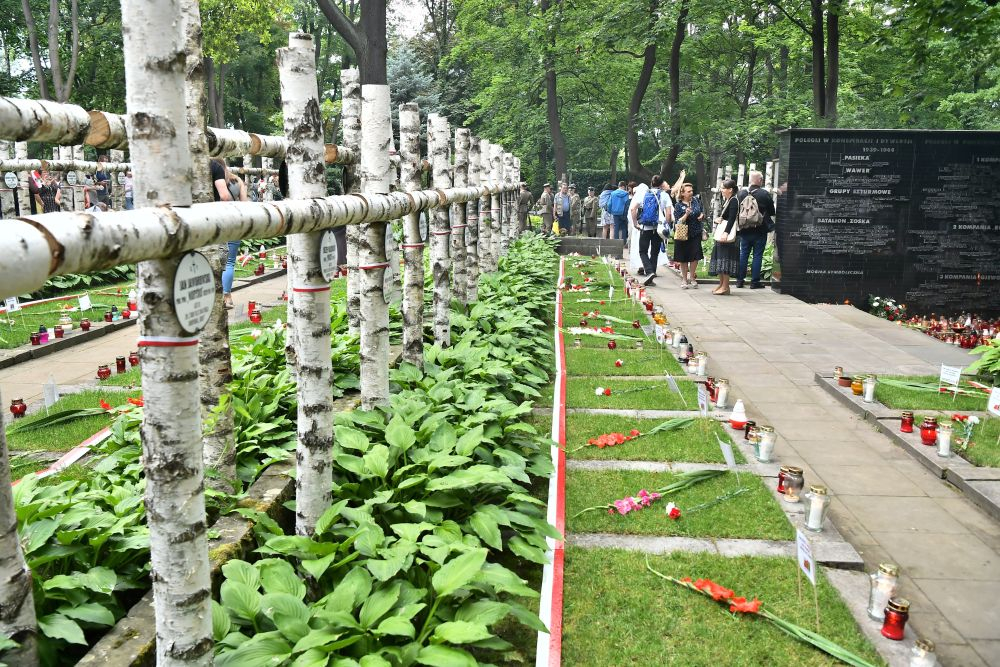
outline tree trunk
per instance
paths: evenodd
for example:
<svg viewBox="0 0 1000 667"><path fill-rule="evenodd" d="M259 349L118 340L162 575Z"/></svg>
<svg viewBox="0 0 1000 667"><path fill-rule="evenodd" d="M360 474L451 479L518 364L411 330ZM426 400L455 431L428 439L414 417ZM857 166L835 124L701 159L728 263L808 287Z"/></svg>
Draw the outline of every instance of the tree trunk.
<svg viewBox="0 0 1000 667"><path fill-rule="evenodd" d="M217 67L217 74L218 80L217 89L215 97L215 102L216 106L215 115L218 121L218 127L225 127L225 114L224 110L225 88L225 81L227 66L225 63L219 63Z"/></svg>
<svg viewBox="0 0 1000 667"><path fill-rule="evenodd" d="M463 307L469 303L468 294L468 277L466 243L467 219L467 207L465 203L453 205L452 210L453 223L451 236L453 264L452 272L453 276L453 291L456 299ZM454 187L463 188L469 186L469 171L470 131L465 128L456 128L455 135Z"/></svg>
<svg viewBox="0 0 1000 667"><path fill-rule="evenodd" d="M343 126L343 140L346 147L361 154L361 89L358 69L346 69L341 71ZM356 225L348 225L346 234L348 275L347 280L347 310L349 321L349 332L358 333L360 325L360 284L361 278L358 268L358 251L360 240L360 227ZM360 193L361 189L356 165L344 166L343 172L345 193Z"/></svg>
<svg viewBox="0 0 1000 667"><path fill-rule="evenodd" d="M657 44L653 41L645 47L643 54L643 64L629 104L626 133L629 157L628 172L639 181L647 182L651 179L653 172L641 164L638 134L638 118L643 100L652 76L656 60ZM651 11L655 11L657 4L654 0L651 4Z"/></svg>
<svg viewBox="0 0 1000 667"><path fill-rule="evenodd" d="M842 0L828 0L826 31L827 50L826 55L826 66L825 113L827 127L833 128L837 126L838 118L839 57L839 16L842 9Z"/></svg>
<svg viewBox="0 0 1000 667"><path fill-rule="evenodd" d="M403 360L419 368L423 367L424 245L419 226L420 213L415 211L404 219L404 276L402 313L403 321ZM419 107L414 103L406 103L399 106L400 149L401 163L401 186L408 192L420 190L420 120Z"/></svg>
<svg viewBox="0 0 1000 667"><path fill-rule="evenodd" d="M431 260L434 288L433 311L434 315L433 326L435 343L443 347L450 347L450 305L451 301L449 237L451 233L450 214L448 206L440 206L434 210L433 224L430 230L431 252ZM429 135L432 139L429 148L433 173L433 188L442 190L452 187L448 157L449 131L447 120L435 113L428 117Z"/></svg>
<svg viewBox="0 0 1000 667"><path fill-rule="evenodd" d="M216 299L207 325L200 335L199 346L201 415L207 426L203 435L204 466L217 473L206 482L210 487L221 491L232 492L237 481L234 418L231 402L221 400L233 378L229 342L228 318L222 299ZM199 6L196 0L181 0L183 33L186 53L185 93L188 137L192 162L192 202L205 203L214 201L208 159L207 140L205 132L205 85L201 41L202 33ZM227 251L225 245L214 245L198 249L208 258L213 270L216 294L222 294L221 276Z"/></svg>
<svg viewBox="0 0 1000 667"><path fill-rule="evenodd" d="M745 116L752 96L755 70L758 56L758 50L755 46L751 45L747 60L747 77L745 89L743 97L740 103L740 117L742 120Z"/></svg>
<svg viewBox="0 0 1000 667"><path fill-rule="evenodd" d="M613 145L611 149L609 161L610 181L609 182L613 184L617 184L618 178L617 170L618 164L618 158L620 151L619 145Z"/></svg>
<svg viewBox="0 0 1000 667"><path fill-rule="evenodd" d="M362 223L358 257L361 280L360 344L362 409L369 410L387 403L389 398L389 317L385 286L385 278L388 265L385 246L387 223L383 222ZM389 193L392 179L392 169L388 152L392 139L392 133L389 86L383 83L362 83L361 125L364 129L361 150L361 165L362 191L367 196ZM385 38L384 3L370 2L365 5L366 10L374 5L382 5L382 42ZM373 35L367 31L378 28L369 24L366 28L370 48L374 47ZM366 72L373 74L373 63L369 62ZM382 68L384 80L384 59Z"/></svg>
<svg viewBox="0 0 1000 667"><path fill-rule="evenodd" d="M810 0L811 6L811 28L810 33L812 60L811 64L812 74L812 86L814 115L817 120L826 118L825 97L826 93L824 79L825 62L824 51L823 0Z"/></svg>
<svg viewBox="0 0 1000 667"><path fill-rule="evenodd" d="M479 235L480 221L479 208L480 200L476 199L467 203L466 253L467 275L467 299L470 304L478 299L478 284L480 269L479 244ZM480 139L470 135L469 166L469 186L480 186L481 182L480 169Z"/></svg>
<svg viewBox="0 0 1000 667"><path fill-rule="evenodd" d="M214 60L209 56L204 56L204 75L206 80L207 90L207 104L211 126L218 127L222 126L221 119L216 116L216 97Z"/></svg>
<svg viewBox="0 0 1000 667"><path fill-rule="evenodd" d="M687 31L687 18L689 10L689 0L681 0L669 60L670 112L671 125L670 132L671 145L667 157L662 161L660 173L661 177L668 180L673 170L680 148L680 137L681 125L679 105L680 99L680 63L681 47Z"/></svg>
<svg viewBox="0 0 1000 667"><path fill-rule="evenodd" d="M296 506L296 535L314 534L316 523L332 502L332 459L333 441L332 368L330 350L330 283L323 277L320 265L320 247L324 236L332 231L288 235L289 273L294 297L290 300L289 323L286 346L293 346L297 392ZM321 198L326 195L324 148L312 37L307 33L294 33L289 36L289 47L277 50L277 62L280 76L285 135L289 142L287 158L289 197L293 199Z"/></svg>
<svg viewBox="0 0 1000 667"><path fill-rule="evenodd" d="M212 664L211 586L208 560L199 397L197 338L182 328L174 308L174 279L179 257L138 262L141 368L145 402L142 438L156 631L157 666ZM136 208L170 205L176 210L191 205L191 169L184 94L164 95L160 91L184 91L183 59L177 58L185 43L177 17L182 13L178 0L164 0L152 4L122 2L123 37L131 161L135 176L134 194Z"/></svg>
<svg viewBox="0 0 1000 667"><path fill-rule="evenodd" d="M38 664L36 641L36 618L32 592L32 578L23 555L17 531L17 519L13 499L5 428L0 427L0 637L9 638L19 643L19 647L3 653L3 660L12 667L33 667Z"/></svg>
<svg viewBox="0 0 1000 667"><path fill-rule="evenodd" d="M546 95L546 107L548 124L552 142L555 173L557 177L568 172L567 163L567 156L565 138L561 129L557 92L557 76L555 66L556 33L554 17L544 18L548 23L548 33L543 61ZM540 0L539 8L543 17L549 10L551 6L551 0Z"/></svg>
<svg viewBox="0 0 1000 667"><path fill-rule="evenodd" d="M782 98L787 98L787 83L789 64L789 48L783 44L779 49L779 59L778 82L779 90Z"/></svg>
<svg viewBox="0 0 1000 667"><path fill-rule="evenodd" d="M32 61L39 89L39 94L41 98L47 100L51 99L48 88L48 84L41 60L40 51L37 34L37 28L30 5L30 0L22 0L22 11L25 21Z"/></svg>

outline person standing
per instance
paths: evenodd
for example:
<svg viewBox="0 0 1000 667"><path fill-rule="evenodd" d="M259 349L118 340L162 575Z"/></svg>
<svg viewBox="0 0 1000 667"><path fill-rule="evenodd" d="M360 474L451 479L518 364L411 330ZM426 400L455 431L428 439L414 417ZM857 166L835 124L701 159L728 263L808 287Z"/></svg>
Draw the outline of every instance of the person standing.
<svg viewBox="0 0 1000 667"><path fill-rule="evenodd" d="M642 267L642 275L647 276L643 282L644 286L653 286L657 268L661 241L659 229L665 219L661 206L661 188L663 180L659 175L653 175L649 189L643 187L641 192L637 189L629 215L639 233L638 242L638 254Z"/></svg>
<svg viewBox="0 0 1000 667"><path fill-rule="evenodd" d="M739 258L737 288L743 288L751 252L753 253L750 289L762 289L761 272L763 256L766 246L768 232L773 229L775 209L773 200L768 192L762 187L763 174L757 170L749 173L749 188L740 192L738 198L740 205L738 224ZM752 197L752 201L747 201L747 197Z"/></svg>
<svg viewBox="0 0 1000 667"><path fill-rule="evenodd" d="M608 210L613 217L614 229L614 239L628 240L628 226L627 215L629 196L627 189L627 185L625 181L620 181L616 190L609 195Z"/></svg>
<svg viewBox="0 0 1000 667"><path fill-rule="evenodd" d="M133 180L132 173L130 170L125 172L124 185L124 204L125 210L134 210Z"/></svg>
<svg viewBox="0 0 1000 667"><path fill-rule="evenodd" d="M572 231L572 218L571 214L572 208L572 197L567 183L561 183L560 192L555 196L554 214L558 221L559 228L562 235L569 235Z"/></svg>
<svg viewBox="0 0 1000 667"><path fill-rule="evenodd" d="M517 232L519 235L531 227L528 222L528 213L533 203L533 198L526 182L520 182L520 191L518 199L518 227Z"/></svg>
<svg viewBox="0 0 1000 667"><path fill-rule="evenodd" d="M583 225L583 214L582 199L579 195L575 184L570 184L569 189L571 201L570 208L570 219L572 228L580 235L584 234Z"/></svg>
<svg viewBox="0 0 1000 667"><path fill-rule="evenodd" d="M229 185L229 170L222 158L211 158L210 163L210 172L214 201L232 201L236 200ZM225 309L233 309L233 304L231 294L236 262L240 246L240 241L228 241L227 246L227 260L222 274L223 304ZM245 187L240 194L245 195Z"/></svg>
<svg viewBox="0 0 1000 667"><path fill-rule="evenodd" d="M597 236L597 222L600 211L599 200L595 193L595 189L589 186L587 196L583 201L583 210L584 232L587 236L592 238Z"/></svg>
<svg viewBox="0 0 1000 667"><path fill-rule="evenodd" d="M61 211L61 194L58 182L54 179L48 171L42 171L41 176L42 183L38 189L38 194L35 195L36 199L37 207L41 209L42 213L49 213Z"/></svg>
<svg viewBox="0 0 1000 667"><path fill-rule="evenodd" d="M550 183L545 183L543 187L543 191L538 201L542 222L542 227L541 232L544 234L551 234L553 221L554 217L553 212L554 201L552 191L552 187Z"/></svg>
<svg viewBox="0 0 1000 667"><path fill-rule="evenodd" d="M717 230L713 247L709 267L709 275L718 275L720 280L720 286L713 291L714 295L730 295L730 275L738 273L739 266L739 250L736 241L720 241ZM721 185L721 192L724 202L722 206L720 218L715 219L716 231L720 225L724 227L726 238L730 237L737 224L739 209L739 202L736 196L737 189L736 182L732 179L725 179Z"/></svg>
<svg viewBox="0 0 1000 667"><path fill-rule="evenodd" d="M97 169L94 175L94 179L96 186L93 199L99 202L107 204L110 208L111 202L111 195L110 191L111 185L111 178L106 166L107 156L102 154L98 159Z"/></svg>
<svg viewBox="0 0 1000 667"><path fill-rule="evenodd" d="M605 186L598 198L598 202L600 217L599 223L601 230L600 237L604 239L611 239L614 226L614 219L608 209L611 194L615 191L615 187L614 183L609 182Z"/></svg>
<svg viewBox="0 0 1000 667"><path fill-rule="evenodd" d="M681 186L679 199L674 208L674 226L675 230L674 247L674 260L680 264L682 280L681 289L698 288L696 279L698 262L704 257L701 244L702 240L704 214L699 200L694 197L694 189L692 183L685 183ZM678 240L677 235L682 228L686 231L686 238Z"/></svg>

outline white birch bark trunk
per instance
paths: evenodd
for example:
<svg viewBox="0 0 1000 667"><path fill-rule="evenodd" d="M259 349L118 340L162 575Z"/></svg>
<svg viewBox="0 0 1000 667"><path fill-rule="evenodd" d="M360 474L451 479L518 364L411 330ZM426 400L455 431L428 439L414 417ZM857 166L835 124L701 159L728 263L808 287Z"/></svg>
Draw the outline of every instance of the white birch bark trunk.
<svg viewBox="0 0 1000 667"><path fill-rule="evenodd" d="M21 215L27 215L31 212L30 193L28 182L28 170L18 170L18 199ZM27 162L27 142L18 141L14 143L14 160L20 162Z"/></svg>
<svg viewBox="0 0 1000 667"><path fill-rule="evenodd" d="M434 212L433 222L430 226L431 260L434 288L433 311L433 327L435 343L443 347L450 346L450 303L451 299L449 246L451 233L449 209L448 205L441 205ZM429 134L433 139L432 148L429 148L433 175L433 187L438 190L443 190L451 187L450 165L448 158L449 131L447 119L438 115L430 115L428 121L430 128Z"/></svg>
<svg viewBox="0 0 1000 667"><path fill-rule="evenodd" d="M120 210L124 208L124 195L123 186L118 183L117 178L112 178L109 182L110 193L112 198L112 207L116 210ZM124 164L124 151L113 149L108 150L108 156L112 163L120 164Z"/></svg>
<svg viewBox="0 0 1000 667"><path fill-rule="evenodd" d="M17 532L17 522L10 477L9 459L5 433L6 429L0 426L0 637L10 638L19 643L19 647L3 654L3 661L12 667L33 667L38 664L36 649L36 624L32 590L32 577L24 558Z"/></svg>
<svg viewBox="0 0 1000 667"><path fill-rule="evenodd" d="M242 155L251 151L251 135L243 130L212 128L205 128L207 143L208 154L213 157Z"/></svg>
<svg viewBox="0 0 1000 667"><path fill-rule="evenodd" d="M480 269L479 246L479 197L475 200L467 203L466 232L467 302L471 303L476 301L478 297L478 285ZM480 143L478 138L470 136L469 165L469 185L479 187L481 182L480 175Z"/></svg>
<svg viewBox="0 0 1000 667"><path fill-rule="evenodd" d="M0 181L0 216L5 219L16 217L14 206L14 195L16 188L9 190L4 182ZM12 142L0 140L0 159L10 159L13 147Z"/></svg>
<svg viewBox="0 0 1000 667"><path fill-rule="evenodd" d="M73 186L73 211L83 211L85 201L84 192L84 173L75 169L77 185ZM82 162L84 159L84 151L82 145L73 146L72 153L73 160Z"/></svg>
<svg viewBox="0 0 1000 667"><path fill-rule="evenodd" d="M138 269L141 366L145 403L142 436L155 615L157 666L212 664L211 597L203 488L203 460L198 392L198 356L195 338L181 328L173 306L173 281L177 258L139 262ZM184 41L178 17L181 11L179 0L164 0L154 3L121 2L130 149L134 168L136 207L168 205L181 208L191 205L191 163L185 117L185 95L162 92L184 90Z"/></svg>
<svg viewBox="0 0 1000 667"><path fill-rule="evenodd" d="M294 346L295 373L297 381L296 535L312 535L317 521L332 501L332 460L333 438L332 375L330 349L330 305L329 282L323 278L319 261L321 240L325 232L288 235L289 273L294 297L290 307L287 346ZM289 198L309 199L326 196L324 149L312 36L307 33L291 33L288 48L278 49L277 58L281 87L285 133L288 140L286 159L289 181Z"/></svg>
<svg viewBox="0 0 1000 667"><path fill-rule="evenodd" d="M362 127L361 123L362 103L360 79L358 69L346 69L341 71L343 140L346 148L361 155ZM346 238L347 248L347 310L349 321L349 332L356 334L360 331L360 281L358 256L359 252L360 230L358 226L352 225L347 228ZM358 168L350 166L344 169L347 188L344 193L361 193L361 181Z"/></svg>
<svg viewBox="0 0 1000 667"><path fill-rule="evenodd" d="M403 304L402 308L403 324L403 360L420 368L423 366L424 244L420 234L419 223L420 213L416 212L406 216L403 221L404 237L403 246L404 267ZM420 120L418 104L406 103L399 106L401 174L401 186L407 193L420 190L421 167L419 149Z"/></svg>
<svg viewBox="0 0 1000 667"><path fill-rule="evenodd" d="M201 413L203 420L211 426L204 430L202 443L204 466L215 473L205 482L209 487L222 491L233 492L237 479L234 416L231 402L226 402L224 409L216 411L233 378L229 340L228 317L221 298L216 298L207 324L200 335L198 351ZM195 204L215 201L209 166L208 143L205 124L206 99L201 40L202 31L199 5L196 0L181 0L182 26L187 57L185 72L185 98L187 110L187 130L192 163L192 199ZM217 295L222 293L221 277L228 251L225 245L215 244L198 249L209 259L214 278L214 290Z"/></svg>
<svg viewBox="0 0 1000 667"><path fill-rule="evenodd" d="M453 211L452 242L453 268L453 288L456 300L464 306L469 303L468 294L468 274L466 244L467 224L467 206L463 204L456 204L451 207ZM455 155L454 170L455 176L454 187L463 188L469 185L469 169L470 131L465 128L457 128L455 134Z"/></svg>
<svg viewBox="0 0 1000 667"><path fill-rule="evenodd" d="M479 237L478 250L480 266L480 273L489 273L492 269L492 211L490 194L484 193L481 202L479 224ZM480 142L480 185L484 187L491 187L490 174L490 142L482 138Z"/></svg>
<svg viewBox="0 0 1000 667"><path fill-rule="evenodd" d="M3 138L18 141L36 141L62 145L69 145L83 143L90 126L90 118L88 112L79 106L41 100L34 100L5 97L0 97L0 128L3 128Z"/></svg>
<svg viewBox="0 0 1000 667"><path fill-rule="evenodd" d="M516 225L515 191L513 191L514 179L514 168L513 155L506 152L503 155L502 169L503 167L503 183L505 188L504 197L505 208L504 225L505 232L502 237L502 245L501 254L506 256L515 233Z"/></svg>
<svg viewBox="0 0 1000 667"><path fill-rule="evenodd" d="M125 149L128 145L126 118L123 114L114 114L101 111L88 111L90 123L84 143L99 149Z"/></svg>
<svg viewBox="0 0 1000 667"><path fill-rule="evenodd" d="M360 225L357 258L360 277L360 344L362 409L369 410L387 403L389 396L389 319L385 280L388 264L385 250L387 222L371 222ZM366 84L361 87L361 125L363 129L360 170L362 190L366 198L390 192L392 176L388 150L392 141L392 134L389 86L382 84ZM391 216L381 219L389 220Z"/></svg>
<svg viewBox="0 0 1000 667"><path fill-rule="evenodd" d="M63 211L73 211L74 189L68 183L67 178L68 174L75 170L67 169L58 174L60 178L60 188L61 192L60 203L60 209ZM57 146L53 148L53 153L61 162L73 162L73 153L72 146Z"/></svg>
<svg viewBox="0 0 1000 667"><path fill-rule="evenodd" d="M266 157L277 159L285 159L289 143L286 137L249 133L249 141L250 139L249 151L250 155Z"/></svg>
<svg viewBox="0 0 1000 667"><path fill-rule="evenodd" d="M500 255L502 238L502 219L503 211L501 202L502 192L502 168L501 164L502 156L502 146L490 143L490 179L493 192L491 202L490 270L496 272Z"/></svg>

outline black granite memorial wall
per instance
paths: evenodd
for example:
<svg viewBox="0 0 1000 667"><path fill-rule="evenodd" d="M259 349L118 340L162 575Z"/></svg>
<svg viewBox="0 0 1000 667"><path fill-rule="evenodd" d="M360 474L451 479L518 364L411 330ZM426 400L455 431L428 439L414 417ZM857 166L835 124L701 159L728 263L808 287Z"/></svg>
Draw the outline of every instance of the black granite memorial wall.
<svg viewBox="0 0 1000 667"><path fill-rule="evenodd" d="M776 289L806 301L865 304L869 295L896 298L915 314L972 312L987 315L1000 315L1000 132L910 130L851 130L793 129L780 132L779 194L776 238L778 258L774 280Z"/></svg>

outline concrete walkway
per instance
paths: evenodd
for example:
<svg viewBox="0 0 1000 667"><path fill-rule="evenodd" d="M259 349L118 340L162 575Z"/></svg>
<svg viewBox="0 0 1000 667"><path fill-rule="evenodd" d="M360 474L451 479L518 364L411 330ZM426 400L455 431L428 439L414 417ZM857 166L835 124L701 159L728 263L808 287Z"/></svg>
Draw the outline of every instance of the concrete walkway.
<svg viewBox="0 0 1000 667"><path fill-rule="evenodd" d="M780 438L775 453L779 463L803 466L807 484L824 483L834 496L830 517L845 536L862 555L871 572L883 560L901 565L901 594L911 601L911 630L934 641L945 666L1000 665L1000 525L963 497L958 490L930 474L913 459L819 388L814 381L814 372L830 373L839 364L848 372L936 374L940 363L968 365L968 354L897 325L865 315L850 306L811 305L769 290L732 289L732 296L712 296L710 285L683 291L675 274L662 275L649 293L664 308L672 326L680 326L695 346L709 354L709 375L730 379L731 397L744 398L750 418L774 426Z"/></svg>
<svg viewBox="0 0 1000 667"><path fill-rule="evenodd" d="M97 384L96 372L99 364L110 364L113 370L116 356L127 356L129 352L135 350L139 331L138 325L132 325L96 339L0 371L0 394L6 402L4 406L3 420L10 418L5 408L13 398L22 398L28 405L41 400L43 393L42 386L52 374L58 386ZM272 279L249 285L233 292L235 308L230 311L230 322L247 321L247 301L253 300L261 304L275 304L281 302L281 295L287 285L287 278L283 272Z"/></svg>

